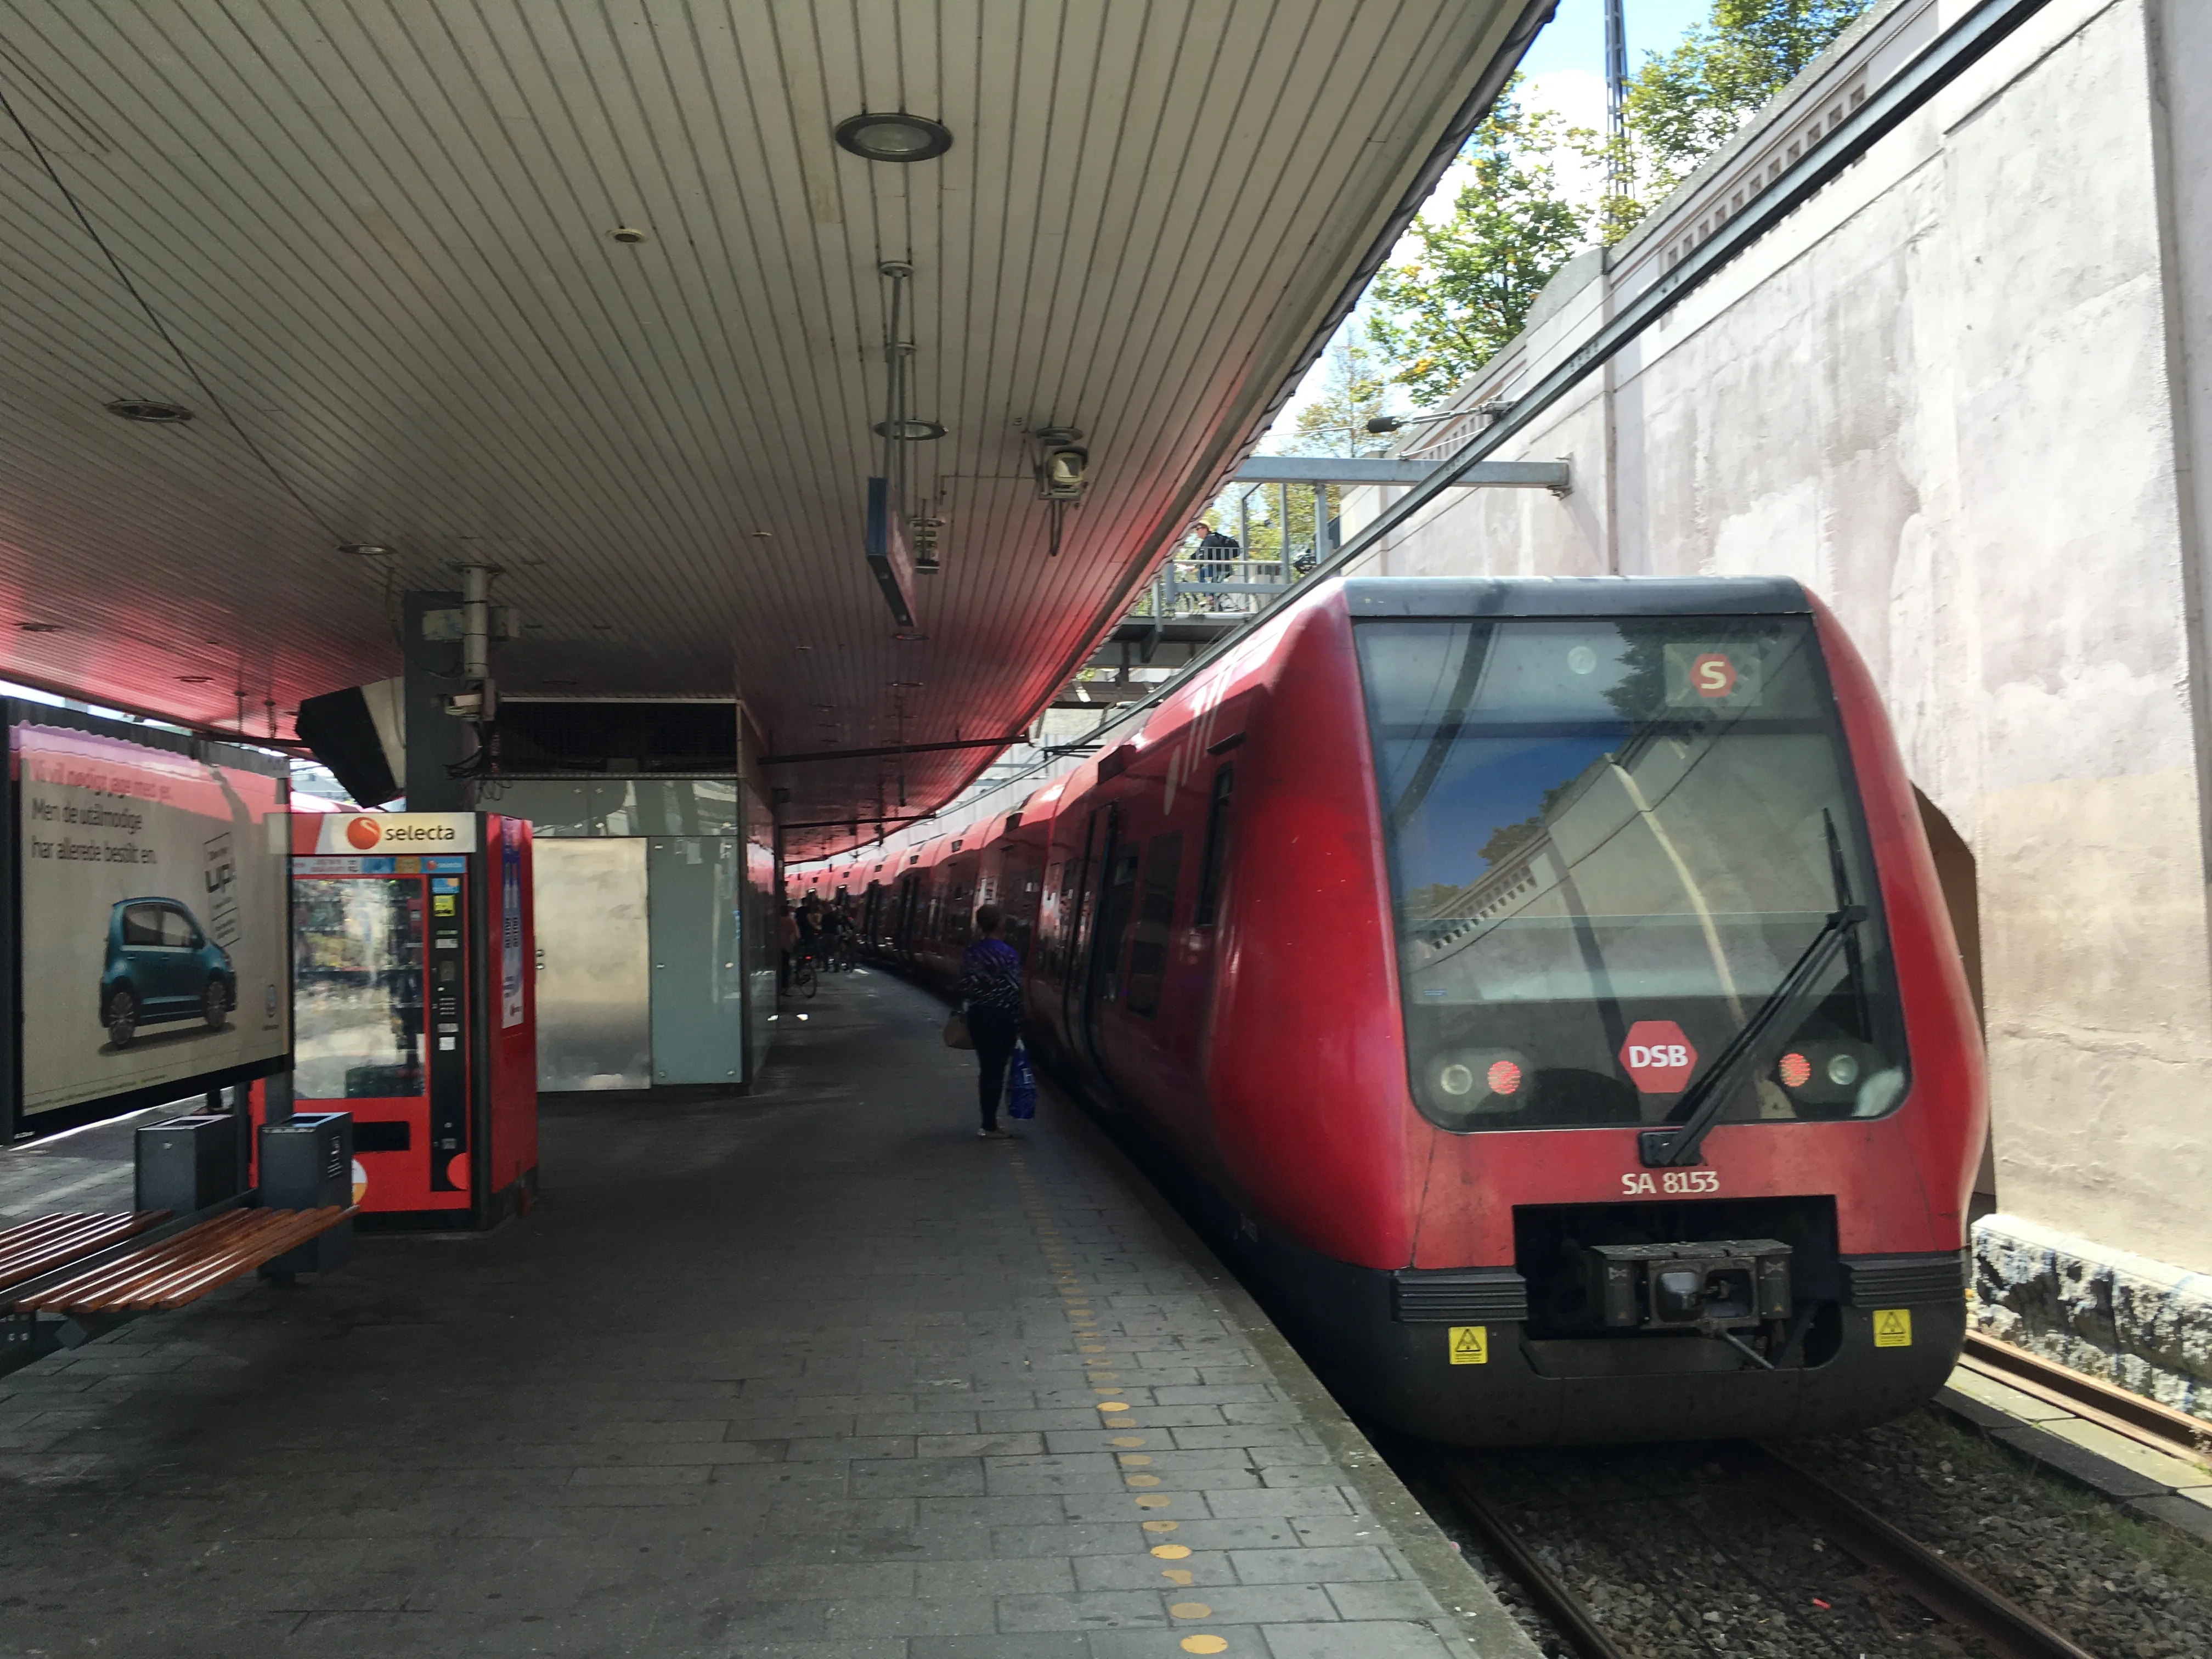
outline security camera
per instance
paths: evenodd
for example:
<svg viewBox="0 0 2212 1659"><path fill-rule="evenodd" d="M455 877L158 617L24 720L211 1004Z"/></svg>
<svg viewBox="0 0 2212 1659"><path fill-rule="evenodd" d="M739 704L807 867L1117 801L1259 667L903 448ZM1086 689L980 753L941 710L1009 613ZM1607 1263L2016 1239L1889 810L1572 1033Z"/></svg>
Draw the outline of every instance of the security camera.
<svg viewBox="0 0 2212 1659"><path fill-rule="evenodd" d="M1037 470L1041 493L1047 501L1073 501L1080 498L1087 484L1088 452L1071 443L1047 447L1041 456Z"/></svg>

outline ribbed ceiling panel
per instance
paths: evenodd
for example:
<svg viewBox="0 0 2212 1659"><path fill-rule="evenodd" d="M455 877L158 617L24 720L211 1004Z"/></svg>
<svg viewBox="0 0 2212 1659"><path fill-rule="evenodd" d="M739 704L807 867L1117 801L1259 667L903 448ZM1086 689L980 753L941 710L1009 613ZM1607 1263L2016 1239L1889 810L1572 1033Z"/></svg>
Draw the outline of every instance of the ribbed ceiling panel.
<svg viewBox="0 0 2212 1659"><path fill-rule="evenodd" d="M1015 730L1115 611L1248 436L1438 136L1499 52L1517 0L0 0L0 88L46 155L0 123L0 609L65 631L6 635L9 671L205 720L396 672L395 591L452 585L455 562L490 557L532 630L495 663L509 691L742 694L783 751L946 739ZM859 553L865 477L878 468L886 258L915 264L915 410L951 433L915 450L915 497L947 519L945 573L921 584L919 640L901 641ZM1054 422L1085 429L1097 481L1054 560L1029 476L1024 430ZM945 158L905 167L866 163L830 142L842 116L898 106L938 117L956 134ZM897 769L872 763L791 769L794 820L896 807ZM933 804L982 757L962 752L906 762L908 811ZM132 426L102 410L115 398L167 398L197 411L185 427ZM368 562L333 550L355 541L397 546L396 560Z"/></svg>

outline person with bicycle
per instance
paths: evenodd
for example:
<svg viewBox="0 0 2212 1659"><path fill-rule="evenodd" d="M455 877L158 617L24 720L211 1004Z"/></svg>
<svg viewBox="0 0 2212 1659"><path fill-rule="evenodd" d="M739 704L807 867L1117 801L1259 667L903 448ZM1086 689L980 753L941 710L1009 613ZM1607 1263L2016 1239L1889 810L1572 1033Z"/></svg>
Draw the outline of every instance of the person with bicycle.
<svg viewBox="0 0 2212 1659"><path fill-rule="evenodd" d="M825 947L825 967L830 971L847 971L853 966L852 948L852 928L849 917L842 904L834 903L826 909L823 920Z"/></svg>
<svg viewBox="0 0 2212 1659"><path fill-rule="evenodd" d="M801 939L792 903L787 899L781 903L777 923L779 990L787 992L791 988L796 952Z"/></svg>
<svg viewBox="0 0 2212 1659"><path fill-rule="evenodd" d="M810 996L813 994L821 969L824 945L822 908L818 898L811 895L799 905L794 918L798 939L793 953L793 965L791 987Z"/></svg>

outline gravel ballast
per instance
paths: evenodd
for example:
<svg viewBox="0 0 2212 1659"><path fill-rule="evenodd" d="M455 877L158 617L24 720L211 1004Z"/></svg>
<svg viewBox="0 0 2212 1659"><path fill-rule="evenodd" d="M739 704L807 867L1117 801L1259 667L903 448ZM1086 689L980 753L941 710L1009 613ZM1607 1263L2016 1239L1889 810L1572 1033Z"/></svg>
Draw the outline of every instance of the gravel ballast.
<svg viewBox="0 0 2212 1659"><path fill-rule="evenodd" d="M1720 1653L1787 1659L1834 1655L1844 1659L1948 1659L1987 1653L1973 1637L1935 1618L1887 1574L1869 1570L1754 1488L1735 1468L1724 1443L1469 1453L1477 1485L1620 1647L1638 1659L1678 1659ZM1933 1408L1861 1434L1777 1443L1777 1449L2103 1659L2164 1659L2212 1655L2212 1553L2025 1461ZM1449 1492L1421 1468L1429 1448L1392 1445L1392 1462L1549 1656L1571 1651L1455 1514Z"/></svg>

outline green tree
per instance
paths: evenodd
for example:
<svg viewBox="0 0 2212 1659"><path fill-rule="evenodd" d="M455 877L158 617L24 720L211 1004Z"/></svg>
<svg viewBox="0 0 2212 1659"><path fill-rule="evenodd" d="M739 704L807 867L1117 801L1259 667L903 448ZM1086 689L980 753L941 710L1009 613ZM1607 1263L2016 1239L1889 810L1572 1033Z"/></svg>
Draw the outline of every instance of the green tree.
<svg viewBox="0 0 2212 1659"><path fill-rule="evenodd" d="M1298 410L1281 453L1344 456L1378 455L1388 452L1390 440L1365 431L1366 421L1389 412L1393 381L1390 358L1370 337L1366 328L1356 317L1334 337L1323 355L1324 379L1321 394Z"/></svg>
<svg viewBox="0 0 2212 1659"><path fill-rule="evenodd" d="M1515 96L1517 76L1462 153L1475 177L1458 191L1449 217L1416 222L1401 246L1417 250L1379 272L1370 293L1381 308L1366 331L1418 406L1442 403L1521 331L1536 296L1565 259L1589 241L1618 242L1867 10L1871 0L1713 0L1707 22L1692 27L1670 52L1649 55L1626 88L1622 140L1583 129L1561 131L1549 114L1528 112ZM1562 190L1553 157L1565 154L1626 179L1626 190L1580 205Z"/></svg>
<svg viewBox="0 0 2212 1659"><path fill-rule="evenodd" d="M1601 206L1596 229L1607 244L1620 240L1865 12L1871 0L1714 0L1708 22L1691 27L1671 52L1649 55L1626 87L1623 105L1628 194L1611 197ZM1591 161L1612 160L1613 148L1595 133L1577 132L1570 139Z"/></svg>
<svg viewBox="0 0 2212 1659"><path fill-rule="evenodd" d="M1458 192L1448 218L1415 220L1407 235L1419 248L1410 259L1383 267L1370 290L1383 309L1369 325L1372 338L1395 362L1393 378L1423 408L1439 403L1520 331L1533 301L1560 264L1586 242L1589 216L1562 194L1551 157L1564 140L1548 113L1527 112L1516 99L1516 76L1461 153L1474 176Z"/></svg>

